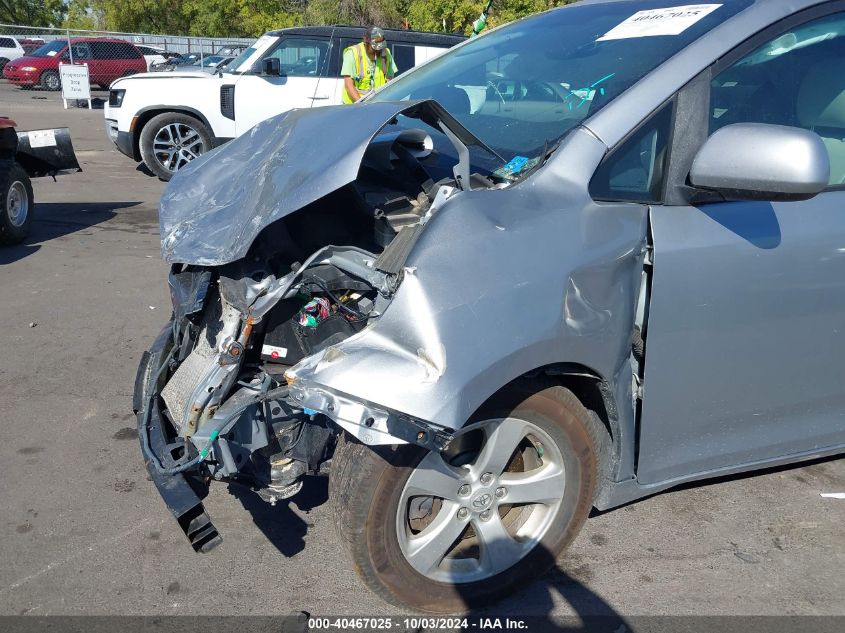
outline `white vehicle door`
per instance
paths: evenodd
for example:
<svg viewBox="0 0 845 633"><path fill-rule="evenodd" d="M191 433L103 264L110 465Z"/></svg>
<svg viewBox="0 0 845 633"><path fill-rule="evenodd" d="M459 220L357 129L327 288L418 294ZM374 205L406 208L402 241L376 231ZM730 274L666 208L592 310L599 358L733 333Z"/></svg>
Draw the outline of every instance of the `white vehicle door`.
<svg viewBox="0 0 845 633"><path fill-rule="evenodd" d="M320 79L314 102L314 106L338 105L342 104L343 80L340 75L342 64L343 53L345 49L360 42L360 38L335 38L332 43L331 57L327 73Z"/></svg>
<svg viewBox="0 0 845 633"><path fill-rule="evenodd" d="M241 135L263 120L294 108L309 108L313 105L320 78L327 73L330 45L329 38L309 36L283 36L276 45L247 71L236 83L235 94L236 134ZM261 70L264 59L275 58L280 62L281 76L265 76Z"/></svg>

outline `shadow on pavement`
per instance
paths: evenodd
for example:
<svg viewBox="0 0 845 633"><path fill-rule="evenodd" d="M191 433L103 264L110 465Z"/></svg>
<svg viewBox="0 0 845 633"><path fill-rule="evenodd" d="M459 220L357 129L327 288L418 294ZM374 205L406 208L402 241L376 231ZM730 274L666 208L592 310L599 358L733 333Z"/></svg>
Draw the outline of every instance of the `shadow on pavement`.
<svg viewBox="0 0 845 633"><path fill-rule="evenodd" d="M324 504L328 499L328 478L321 476L306 476L302 490L291 498L279 501L274 507L267 503L254 492L241 486L229 485L229 492L238 499L251 516L255 524L273 545L286 557L291 557L305 549L304 537L308 529L313 525L304 514L316 507Z"/></svg>
<svg viewBox="0 0 845 633"><path fill-rule="evenodd" d="M562 569L557 561L552 561L552 554L544 548L539 553L539 564L554 563L549 572L522 590L494 604L483 607L469 608L466 614L470 621L470 626L467 630L477 630L478 619L506 619L516 620L527 618L528 630L573 633L599 630L608 632L621 631L631 633L635 631L631 624L600 596L583 583ZM567 604L572 615L564 616L553 616L558 601Z"/></svg>
<svg viewBox="0 0 845 633"><path fill-rule="evenodd" d="M142 202L105 202L83 203L46 203L36 202L35 215L30 235L22 244L0 248L0 265L12 263L28 256L39 250L41 243L98 225L116 216L115 210L137 206Z"/></svg>

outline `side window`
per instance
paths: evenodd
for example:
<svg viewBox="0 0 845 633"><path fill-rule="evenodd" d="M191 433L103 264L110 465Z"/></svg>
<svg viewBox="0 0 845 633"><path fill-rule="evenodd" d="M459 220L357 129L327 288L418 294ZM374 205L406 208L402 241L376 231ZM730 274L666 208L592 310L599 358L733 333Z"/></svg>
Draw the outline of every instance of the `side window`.
<svg viewBox="0 0 845 633"><path fill-rule="evenodd" d="M90 44L91 54L94 59L114 59L123 58L118 48L120 45L112 42L91 42ZM75 51L74 54L76 56Z"/></svg>
<svg viewBox="0 0 845 633"><path fill-rule="evenodd" d="M335 59L333 63L336 62L337 66L332 68L332 75L339 78L343 63L343 52L349 47L359 43L361 39L342 38L337 49L333 56Z"/></svg>
<svg viewBox="0 0 845 633"><path fill-rule="evenodd" d="M90 47L88 43L78 43L72 45L72 52L74 61L81 60L87 60L92 59L92 52Z"/></svg>
<svg viewBox="0 0 845 633"><path fill-rule="evenodd" d="M800 127L816 132L825 143L831 162L831 185L845 185L845 70L845 14L839 13L799 25L768 42L718 74L711 83L710 133L730 124L752 122Z"/></svg>
<svg viewBox="0 0 845 633"><path fill-rule="evenodd" d="M673 104L669 103L661 109L619 146L608 155L599 166L590 183L590 195L596 200L640 202L645 203L661 203L665 176L665 171L672 121Z"/></svg>
<svg viewBox="0 0 845 633"><path fill-rule="evenodd" d="M395 44L392 50L394 61L397 67L399 75L414 67L416 62L415 51L415 47L411 45L399 44Z"/></svg>
<svg viewBox="0 0 845 633"><path fill-rule="evenodd" d="M281 41L278 47L264 59L275 57L279 59L282 75L293 77L318 77L325 73L326 64L328 57L329 41L322 39L300 38L288 38Z"/></svg>
<svg viewBox="0 0 845 633"><path fill-rule="evenodd" d="M14 41L10 38L4 38L0 37L0 48L16 48Z"/></svg>

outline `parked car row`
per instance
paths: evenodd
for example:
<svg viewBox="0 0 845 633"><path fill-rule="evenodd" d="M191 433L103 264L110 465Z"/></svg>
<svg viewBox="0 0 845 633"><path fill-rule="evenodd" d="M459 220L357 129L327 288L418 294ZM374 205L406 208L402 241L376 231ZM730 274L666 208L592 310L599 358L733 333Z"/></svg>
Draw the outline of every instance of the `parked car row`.
<svg viewBox="0 0 845 633"><path fill-rule="evenodd" d="M116 79L139 73L143 73L155 68L191 66L191 70L213 72L222 64L229 63L244 47L228 46L222 48L213 56L201 57L199 53L182 56L177 53L153 46L137 45L122 39L98 37L85 37L71 38L70 43L65 39L47 42L30 39L19 39L9 36L0 36L0 74L10 82L23 88L39 87L49 90L58 90L62 87L59 72L59 63L88 64L91 83L105 89Z"/></svg>

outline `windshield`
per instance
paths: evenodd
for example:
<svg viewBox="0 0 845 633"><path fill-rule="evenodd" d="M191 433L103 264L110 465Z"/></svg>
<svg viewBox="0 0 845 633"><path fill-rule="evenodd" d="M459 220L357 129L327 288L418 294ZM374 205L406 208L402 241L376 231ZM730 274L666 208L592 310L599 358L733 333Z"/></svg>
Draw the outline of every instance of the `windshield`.
<svg viewBox="0 0 845 633"><path fill-rule="evenodd" d="M67 40L55 40L45 45L30 53L31 56L36 57L53 57L59 53L67 47Z"/></svg>
<svg viewBox="0 0 845 633"><path fill-rule="evenodd" d="M226 72L235 74L243 72L248 72L252 67L264 54L271 45L277 42L279 38L275 36L264 35L231 62L227 67Z"/></svg>
<svg viewBox="0 0 845 633"><path fill-rule="evenodd" d="M530 169L533 159L552 147L569 130L581 123L677 52L727 18L751 4L752 0L726 0L721 4L673 6L672 0L646 0L585 5L575 4L511 23L467 42L393 81L371 98L376 102L428 98L436 99L469 130L508 161L507 168Z"/></svg>
<svg viewBox="0 0 845 633"><path fill-rule="evenodd" d="M211 67L215 66L225 58L218 55L214 55L203 58L202 61L198 61L195 65L199 65L203 67Z"/></svg>

